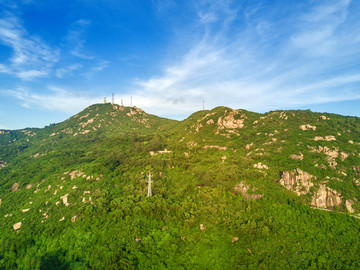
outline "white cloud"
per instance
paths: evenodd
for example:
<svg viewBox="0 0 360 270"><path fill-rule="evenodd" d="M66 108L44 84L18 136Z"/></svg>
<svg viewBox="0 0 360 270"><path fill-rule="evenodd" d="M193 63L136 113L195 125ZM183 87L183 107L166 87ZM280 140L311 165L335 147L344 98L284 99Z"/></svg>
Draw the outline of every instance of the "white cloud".
<svg viewBox="0 0 360 270"><path fill-rule="evenodd" d="M84 36L87 28L91 25L91 21L82 19L80 19L73 23L73 24L70 30L67 38L73 48L71 51L71 55L84 59L89 60L94 59L94 56L89 53L85 50L85 40Z"/></svg>
<svg viewBox="0 0 360 270"><path fill-rule="evenodd" d="M107 61L101 61L96 64L92 65L86 73L85 71L85 75L87 78L91 78L94 74L103 70L109 66L109 62Z"/></svg>
<svg viewBox="0 0 360 270"><path fill-rule="evenodd" d="M44 93L36 92L31 91L25 88L19 87L14 90L4 90L0 91L4 95L10 96L18 100L22 107L36 109L41 109L49 111L60 111L66 113L76 113L83 109L83 108L92 104L101 102L102 98L100 97L92 96L85 92L74 91L59 87L49 86Z"/></svg>
<svg viewBox="0 0 360 270"><path fill-rule="evenodd" d="M133 94L139 105L152 113L169 116L181 114L185 115L201 108L203 98L208 108L222 105L259 111L265 111L270 109L349 100L355 100L360 98L358 87L360 80L359 74L355 71L347 70L342 67L355 59L360 52L360 48L354 45L344 54L340 45L346 43L351 44L351 37L343 36L342 31L350 32L356 28L347 22L350 1L336 2L311 9L308 14L303 14L300 25L290 24L288 20L281 26L258 19L256 15L249 17L245 28L239 30L232 23L237 20L238 8L231 9L229 2L215 2L222 7L217 11L213 4L199 10L199 26L203 31L203 35L196 39L188 40L192 45L191 49L181 57L179 62L164 65L162 74L145 79L134 80ZM231 18L217 15L226 13L231 14Z"/></svg>
<svg viewBox="0 0 360 270"><path fill-rule="evenodd" d="M47 76L47 72L46 71L30 70L25 70L27 71L22 71L17 73L16 75L20 78L24 80L30 80L34 78L45 77Z"/></svg>
<svg viewBox="0 0 360 270"><path fill-rule="evenodd" d="M73 64L62 68L58 68L56 71L56 77L61 78L69 74L72 74L73 70L74 71L78 70L83 67L82 66L81 64Z"/></svg>
<svg viewBox="0 0 360 270"><path fill-rule="evenodd" d="M206 24L216 22L218 19L215 13L213 12L205 13L201 13L201 12L199 13L200 21L201 23Z"/></svg>
<svg viewBox="0 0 360 270"><path fill-rule="evenodd" d="M305 52L311 56L326 56L331 55L334 51L338 49L338 46L341 41L339 38L341 34L341 25L345 23L349 12L349 6L351 2L350 0L345 0L343 1L336 1L331 4L327 3L324 5L319 5L312 9L309 13L302 16L299 26L300 31L292 36L292 41L294 45L305 50Z"/></svg>
<svg viewBox="0 0 360 270"><path fill-rule="evenodd" d="M13 15L9 14L0 19L0 42L12 49L12 53L11 57L7 59L8 64L1 64L0 68L0 72L12 75L24 80L31 80L38 77L42 77L47 75L51 69L52 66L58 61L59 57L58 51L53 49L48 46L41 40L37 37L30 35L21 24L20 20Z"/></svg>

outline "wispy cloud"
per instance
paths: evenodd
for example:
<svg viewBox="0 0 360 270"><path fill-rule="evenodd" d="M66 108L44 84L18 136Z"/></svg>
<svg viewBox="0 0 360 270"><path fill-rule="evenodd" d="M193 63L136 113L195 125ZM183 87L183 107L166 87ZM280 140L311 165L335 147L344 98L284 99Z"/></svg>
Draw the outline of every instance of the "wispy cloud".
<svg viewBox="0 0 360 270"><path fill-rule="evenodd" d="M323 5L315 6L308 14L304 14L300 20L299 32L298 32L292 36L292 41L294 45L305 50L309 54L312 56L326 56L337 50L339 45L341 33L341 25L345 23L349 12L349 6L352 0L345 0L341 1L336 1L332 4L327 3Z"/></svg>
<svg viewBox="0 0 360 270"><path fill-rule="evenodd" d="M59 111L67 113L76 113L78 112L88 105L101 102L101 97L93 96L86 92L75 91L59 87L50 86L41 93L39 91L35 92L23 87L19 87L13 90L0 90L0 94L10 96L18 100L21 106L25 108L40 109L51 111Z"/></svg>
<svg viewBox="0 0 360 270"><path fill-rule="evenodd" d="M223 105L260 111L272 109L345 100L360 99L359 74L356 69L350 69L354 59L359 59L360 43L354 43L353 37L345 34L351 32L359 34L359 29L348 21L351 0L325 2L321 6L315 4L308 9L309 2L303 5L309 10L305 13L298 13L291 17L280 20L276 18L283 17L286 10L265 10L260 6L255 6L253 10L243 10L232 1L205 1L198 8L198 38L188 40L192 45L189 51L179 57L180 61L165 64L161 74L145 79L134 80L134 95L143 107L154 113L169 115L188 114L201 107L202 99L206 100L208 107ZM239 29L238 20L246 20ZM346 43L347 52L341 52Z"/></svg>
<svg viewBox="0 0 360 270"><path fill-rule="evenodd" d="M59 52L51 48L47 45L42 40L35 36L30 35L22 25L19 18L12 14L6 13L0 20L0 42L6 46L10 47L12 50L12 55L7 59L7 63L0 65L0 72L12 75L24 80L31 80L35 78L46 76L51 68L59 59Z"/></svg>
<svg viewBox="0 0 360 270"><path fill-rule="evenodd" d="M80 19L73 23L73 24L70 30L67 38L70 44L73 48L71 51L71 55L84 59L94 59L94 56L87 52L85 48L85 40L84 36L87 28L91 25L91 21L82 19Z"/></svg>
<svg viewBox="0 0 360 270"><path fill-rule="evenodd" d="M80 64L73 64L68 66L56 69L56 77L61 78L62 78L67 75L71 74L75 71L80 69L84 66Z"/></svg>

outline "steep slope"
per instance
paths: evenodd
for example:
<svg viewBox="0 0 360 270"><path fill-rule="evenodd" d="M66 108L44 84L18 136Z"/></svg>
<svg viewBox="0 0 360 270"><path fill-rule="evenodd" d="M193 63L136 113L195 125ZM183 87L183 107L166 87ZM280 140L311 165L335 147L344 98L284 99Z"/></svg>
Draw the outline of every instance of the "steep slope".
<svg viewBox="0 0 360 270"><path fill-rule="evenodd" d="M358 201L360 197L359 188L360 141L359 134L360 119L353 117L344 117L336 115L313 113L309 111L276 111L262 115L240 110L220 107L210 111L198 112L182 122L174 132L174 142L186 152L187 157L196 156L210 156L227 171L231 169L225 164L235 164L234 169L238 169L237 176L242 176L247 182L255 184L256 179L261 178L266 181L257 182L258 187L263 186L265 192L274 181L278 181L278 186L282 186L302 197L303 201L315 207L335 209L357 213L359 208ZM215 170L220 170L217 166Z"/></svg>
<svg viewBox="0 0 360 270"><path fill-rule="evenodd" d="M327 114L319 114L308 111L278 111L262 114L222 107L207 111L200 111L181 122L161 118L147 114L139 109L97 103L62 123L41 129L29 129L17 131L2 131L0 135L0 222L3 228L0 237L0 268L47 269L53 267L65 269L111 268L120 269L183 269L314 268L359 268L359 254L360 220L344 213L359 214L359 139L360 122L358 118ZM146 197L149 171L152 175L152 197ZM315 210L306 205L334 210L330 212Z"/></svg>

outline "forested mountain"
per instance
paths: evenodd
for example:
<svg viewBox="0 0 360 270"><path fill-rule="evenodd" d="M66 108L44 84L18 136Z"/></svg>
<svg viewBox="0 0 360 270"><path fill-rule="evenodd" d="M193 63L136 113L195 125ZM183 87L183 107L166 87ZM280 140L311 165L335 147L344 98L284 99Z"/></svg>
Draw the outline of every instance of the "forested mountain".
<svg viewBox="0 0 360 270"><path fill-rule="evenodd" d="M360 229L359 209L360 205L360 118L330 114L322 114L309 111L275 111L263 114L223 107L197 112L181 122L148 114L138 108L107 104L96 104L63 122L40 129L0 130L0 269L290 269L305 268L354 269L360 267L360 251L359 247ZM152 181L152 196L148 196L149 173Z"/></svg>

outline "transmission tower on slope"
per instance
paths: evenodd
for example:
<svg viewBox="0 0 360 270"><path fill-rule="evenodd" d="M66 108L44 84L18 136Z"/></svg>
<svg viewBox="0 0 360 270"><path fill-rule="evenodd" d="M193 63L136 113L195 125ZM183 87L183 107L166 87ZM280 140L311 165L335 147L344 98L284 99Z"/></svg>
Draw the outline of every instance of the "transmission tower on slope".
<svg viewBox="0 0 360 270"><path fill-rule="evenodd" d="M147 181L148 185L148 191L147 195L148 197L152 196L151 182L152 184L153 182L151 179L152 176L150 172L149 172L148 176L149 180Z"/></svg>

